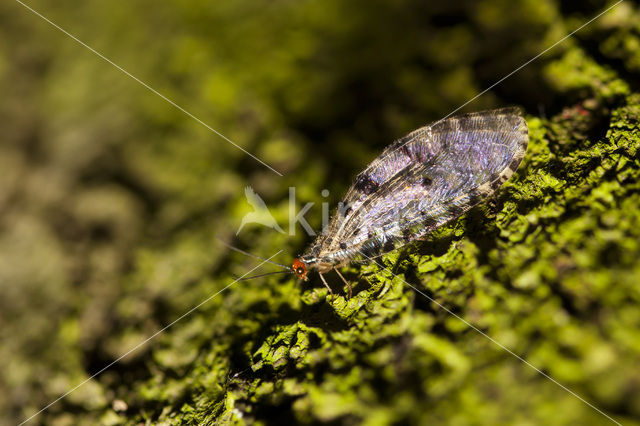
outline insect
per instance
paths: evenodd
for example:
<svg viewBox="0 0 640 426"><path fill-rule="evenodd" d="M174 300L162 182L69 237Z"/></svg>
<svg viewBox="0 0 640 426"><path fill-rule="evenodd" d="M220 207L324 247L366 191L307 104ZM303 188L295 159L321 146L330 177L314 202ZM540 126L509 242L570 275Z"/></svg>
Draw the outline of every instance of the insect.
<svg viewBox="0 0 640 426"><path fill-rule="evenodd" d="M303 280L308 280L308 272L316 270L333 298L333 292L322 275L334 269L348 288L351 297L351 286L337 269L351 262L364 262L417 240L423 239L432 231L459 216L495 192L517 169L525 154L528 143L528 127L518 108L504 108L458 116L441 120L421 128L394 142L362 172L358 175L326 228L302 255L293 261L291 268L282 265Z"/></svg>

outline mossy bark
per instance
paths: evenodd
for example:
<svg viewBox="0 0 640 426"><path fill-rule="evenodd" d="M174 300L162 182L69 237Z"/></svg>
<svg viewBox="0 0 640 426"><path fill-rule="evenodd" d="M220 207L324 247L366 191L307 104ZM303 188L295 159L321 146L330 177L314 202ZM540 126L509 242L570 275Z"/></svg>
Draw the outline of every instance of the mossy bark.
<svg viewBox="0 0 640 426"><path fill-rule="evenodd" d="M337 297L332 303L318 279L302 284L284 275L225 286L259 263L219 246L216 238L231 240L246 208L242 190L247 181L263 196L281 225L288 216L287 188L295 185L301 201L321 202L320 189L330 188L336 202L352 177L392 138L425 123L422 117L443 115L595 14L545 2L508 6L500 0L442 10L417 3L372 8L331 2L264 11L264 17L245 17L256 7L244 2L198 15L175 2L150 14L161 22L175 12L188 24L188 32L176 23L175 47L151 42L148 52L167 68L164 82L176 92L194 93L196 107L217 106L225 135L253 142L250 150L286 174L281 179L199 128L184 130L188 119L119 83L121 75L105 76L97 72L106 66L90 57L64 62L78 53L63 40L55 40L57 55L3 48L3 57L21 59L28 69L0 62L0 79L14 100L31 99L28 107L7 105L2 114L12 119L5 138L18 143L1 147L9 176L4 198L0 246L5 308L2 313L5 369L0 378L7 424L23 419L133 348L132 353L35 418L33 422L64 424L362 423L367 424L607 424L607 415L624 424L640 423L640 156L640 87L636 78L640 54L640 12L626 2L489 95L479 100L477 110L512 102L525 105L530 133L529 151L516 174L491 199L421 242L380 258L380 264L352 265L343 270L355 289L350 300L336 277L329 278ZM266 258L285 248L277 260L287 262L310 241L303 235L286 236L256 225L234 242ZM88 73L114 90L99 100L84 77ZM152 28L131 33L131 42L140 48L157 35ZM212 45L232 58L222 65L202 53ZM282 42L286 52L268 62L265 47ZM33 47L48 33L42 27L29 36ZM46 99L36 103L33 82L41 83ZM207 32L211 21L221 26L220 41ZM24 19L5 31L16 39ZM463 17L442 29L433 23ZM230 25L234 18L246 18L246 27ZM307 25L291 36L291 22ZM487 42L474 53L475 36ZM319 213L311 213L310 222L320 224ZM112 22L130 22L117 13ZM346 23L336 17L361 16Z"/></svg>

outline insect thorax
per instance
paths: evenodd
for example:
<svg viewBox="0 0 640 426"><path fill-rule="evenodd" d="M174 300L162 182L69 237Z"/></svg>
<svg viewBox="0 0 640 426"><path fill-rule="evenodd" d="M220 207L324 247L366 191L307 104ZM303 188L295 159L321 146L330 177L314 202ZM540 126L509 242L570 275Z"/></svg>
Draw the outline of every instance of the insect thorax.
<svg viewBox="0 0 640 426"><path fill-rule="evenodd" d="M329 249L327 242L326 235L320 235L312 245L299 259L304 262L308 269L316 269L321 273L330 271L332 269L348 263L349 257L344 253L334 251Z"/></svg>

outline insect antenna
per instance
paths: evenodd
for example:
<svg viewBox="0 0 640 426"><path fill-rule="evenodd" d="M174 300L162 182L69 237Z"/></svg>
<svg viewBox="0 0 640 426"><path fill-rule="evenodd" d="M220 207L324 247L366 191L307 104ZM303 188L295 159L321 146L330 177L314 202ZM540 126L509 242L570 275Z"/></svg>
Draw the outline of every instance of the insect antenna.
<svg viewBox="0 0 640 426"><path fill-rule="evenodd" d="M288 270L290 272L292 268L286 265L281 264L271 260L256 255L240 249L229 244L219 238L217 238L220 243L224 245L228 248L235 251L250 257L271 263L284 268Z"/></svg>
<svg viewBox="0 0 640 426"><path fill-rule="evenodd" d="M291 274L295 272L293 271L275 271L277 272L273 272L256 275L248 277L241 278L236 280L236 282L241 281L252 280L250 279L258 278L271 275L280 274Z"/></svg>

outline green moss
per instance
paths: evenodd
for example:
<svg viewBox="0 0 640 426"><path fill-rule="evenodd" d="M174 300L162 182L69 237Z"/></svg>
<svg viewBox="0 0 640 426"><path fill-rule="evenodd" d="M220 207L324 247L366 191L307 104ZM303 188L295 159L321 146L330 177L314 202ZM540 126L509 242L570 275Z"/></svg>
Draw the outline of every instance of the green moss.
<svg viewBox="0 0 640 426"><path fill-rule="evenodd" d="M604 99L610 99L630 93L628 83L617 77L615 72L607 67L599 65L593 59L589 57L580 49L569 49L560 60L550 63L546 71L547 77L552 85L558 90L563 92L572 91L579 91L582 98L589 95Z"/></svg>
<svg viewBox="0 0 640 426"><path fill-rule="evenodd" d="M310 242L301 230L289 237L255 225L234 236L247 207L242 189L250 184L265 200L282 226L288 219L287 187L295 185L299 202L322 202L320 190L330 189L328 201L337 202L354 175L392 139L449 112L575 28L580 10L566 16L555 2L487 0L479 3L347 2L343 1L256 4L251 1L132 3L117 12L108 1L42 11L283 173L282 179L85 52L28 15L14 20L15 10L0 14L0 86L7 101L0 104L5 144L0 144L0 166L7 175L0 183L0 273L3 370L0 374L0 424L18 422L168 325L172 326L45 412L36 421L53 424L271 424L277 422L361 424L606 424L603 416L495 344L500 343L622 423L638 424L640 417L640 309L640 159L640 93L632 76L638 65L638 11L624 2L624 14L614 13L519 72L468 108L478 109L518 102L528 107L530 145L519 171L489 200L423 241L370 263L342 268L355 290L351 300L335 274L327 274L337 298L333 302L317 277L305 284L284 275L237 283L210 298L258 262L226 250L216 239L232 240L249 251L287 263ZM320 225L317 210L308 216L312 225ZM204 304L173 325L175 320L205 300Z"/></svg>

